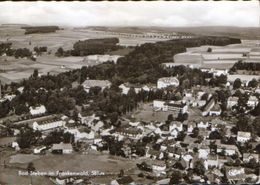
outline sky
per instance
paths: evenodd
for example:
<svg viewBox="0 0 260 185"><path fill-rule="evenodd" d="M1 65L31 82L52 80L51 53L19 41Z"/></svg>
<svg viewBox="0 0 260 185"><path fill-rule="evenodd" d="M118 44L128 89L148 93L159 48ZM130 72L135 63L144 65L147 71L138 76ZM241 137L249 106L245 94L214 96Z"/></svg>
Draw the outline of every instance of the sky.
<svg viewBox="0 0 260 185"><path fill-rule="evenodd" d="M34 25L46 25L69 26L77 27L88 26L152 26L175 27L204 26L228 26L251 27L255 27L259 26L259 19L260 9L258 5L258 1L226 1L209 2L199 1L195 2L187 1L181 1L177 2L171 1L155 1L149 2L145 1L133 2L104 2L47 2L8 2L0 2L0 24L12 24L16 23Z"/></svg>

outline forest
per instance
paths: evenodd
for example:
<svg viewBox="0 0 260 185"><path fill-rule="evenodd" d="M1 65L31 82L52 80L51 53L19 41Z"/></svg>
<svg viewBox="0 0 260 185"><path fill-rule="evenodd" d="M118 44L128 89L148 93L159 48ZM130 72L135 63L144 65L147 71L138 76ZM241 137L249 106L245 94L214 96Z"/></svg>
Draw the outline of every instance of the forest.
<svg viewBox="0 0 260 185"><path fill-rule="evenodd" d="M29 26L25 26L27 27L21 27L21 29L25 29L25 34L29 34L40 33L46 33L57 32L55 31L61 29L57 26L31 26L33 27Z"/></svg>

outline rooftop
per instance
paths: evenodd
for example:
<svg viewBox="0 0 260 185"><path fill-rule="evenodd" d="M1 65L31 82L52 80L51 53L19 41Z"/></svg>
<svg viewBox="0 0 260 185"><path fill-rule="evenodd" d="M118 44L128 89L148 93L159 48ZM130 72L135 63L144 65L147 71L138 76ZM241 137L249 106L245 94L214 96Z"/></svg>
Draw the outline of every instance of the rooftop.
<svg viewBox="0 0 260 185"><path fill-rule="evenodd" d="M98 87L96 86L101 87L109 87L111 84L112 83L107 80L86 80L81 84L84 86L89 88L92 87Z"/></svg>
<svg viewBox="0 0 260 185"><path fill-rule="evenodd" d="M69 143L61 143L57 144L53 144L52 149L53 150L72 150L73 149L71 144Z"/></svg>
<svg viewBox="0 0 260 185"><path fill-rule="evenodd" d="M158 79L158 83L160 81L161 82L170 84L175 83L179 84L179 80L175 77L165 77Z"/></svg>

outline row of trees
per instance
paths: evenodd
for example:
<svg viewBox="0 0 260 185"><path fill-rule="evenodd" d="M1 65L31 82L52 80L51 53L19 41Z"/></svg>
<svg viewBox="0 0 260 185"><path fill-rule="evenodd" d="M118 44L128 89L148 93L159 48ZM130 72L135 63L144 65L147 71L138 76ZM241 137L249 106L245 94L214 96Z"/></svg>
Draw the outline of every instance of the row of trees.
<svg viewBox="0 0 260 185"><path fill-rule="evenodd" d="M244 62L241 60L237 62L232 66L233 67L229 70L232 72L236 72L237 70L241 70L256 71L260 71L260 63L252 62Z"/></svg>

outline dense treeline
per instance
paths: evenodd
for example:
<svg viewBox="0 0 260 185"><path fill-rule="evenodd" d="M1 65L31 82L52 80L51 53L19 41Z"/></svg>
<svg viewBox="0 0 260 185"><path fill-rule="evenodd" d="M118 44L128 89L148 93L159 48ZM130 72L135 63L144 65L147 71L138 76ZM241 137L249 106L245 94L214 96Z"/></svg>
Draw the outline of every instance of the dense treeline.
<svg viewBox="0 0 260 185"><path fill-rule="evenodd" d="M256 71L260 71L260 63L250 62L246 62L238 61L238 62L234 64L232 68L229 70L232 72L236 72L237 70L241 70Z"/></svg>
<svg viewBox="0 0 260 185"><path fill-rule="evenodd" d="M75 56L83 56L95 54L105 54L106 52L118 50L122 47L116 44L120 43L118 38L102 38L100 39L90 39L82 41L77 41L73 46L73 50L69 50L65 51L61 48L58 49L56 53L57 56L66 56L70 55Z"/></svg>
<svg viewBox="0 0 260 185"><path fill-rule="evenodd" d="M38 77L37 69L30 78L19 83L12 83L10 87L13 91L19 87L24 85L24 90L21 94L17 91L17 96L9 103L5 106L0 107L4 113L0 115L4 117L6 112L13 110L18 114L22 114L28 112L28 107L19 105L25 105L34 106L40 104L45 105L49 113L60 113L69 114L77 105L90 104L89 110L103 112L103 115L107 115L112 122L116 122L118 116L131 111L137 107L139 102L146 101L150 101L154 99L171 97L174 92L169 92L165 93L159 90L155 92L149 93L142 91L137 95L132 88L127 95L122 95L118 87L122 82L129 82L138 84L155 83L159 77L173 76L177 76L180 82L177 92L181 92L183 89L192 87L194 85L209 85L205 78L211 78L210 74L203 72L198 69L191 69L184 66L180 66L170 69L165 69L159 64L172 60L174 54L185 51L185 47L190 47L199 46L199 44L216 44L221 45L230 44L240 41L226 38L207 37L205 38L199 38L188 40L186 39L173 41L169 41L143 45L138 47L132 52L125 57L119 59L118 63L108 62L96 66L86 67L59 74L55 76L51 75L45 75ZM86 93L81 85L72 88L72 84L76 83L81 83L88 78L91 79L106 79L112 81L112 87L103 91L97 88L90 89L90 93ZM227 82L223 76L210 83L215 86ZM9 89L6 85L3 90ZM95 103L89 103L91 99Z"/></svg>
<svg viewBox="0 0 260 185"><path fill-rule="evenodd" d="M12 43L0 43L0 55L6 54L9 53L11 49Z"/></svg>
<svg viewBox="0 0 260 185"><path fill-rule="evenodd" d="M36 26L32 27L21 27L21 29L25 29L25 34L29 34L40 33L45 33L56 32L54 31L61 29L57 26Z"/></svg>
<svg viewBox="0 0 260 185"><path fill-rule="evenodd" d="M26 57L31 59L34 60L33 52L28 49L29 48L24 48L12 49L12 43L0 43L0 55L14 56L16 58L22 58ZM43 52L47 52L47 47L45 46L40 47L36 46L33 50L37 55L41 55Z"/></svg>

